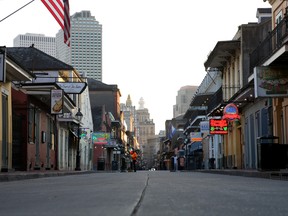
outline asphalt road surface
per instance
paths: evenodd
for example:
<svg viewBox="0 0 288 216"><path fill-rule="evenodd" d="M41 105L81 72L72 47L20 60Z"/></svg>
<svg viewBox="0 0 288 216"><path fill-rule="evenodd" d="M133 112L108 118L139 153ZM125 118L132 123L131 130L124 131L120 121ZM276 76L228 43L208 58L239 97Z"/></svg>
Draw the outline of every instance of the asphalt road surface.
<svg viewBox="0 0 288 216"><path fill-rule="evenodd" d="M122 173L118 172L110 173L100 173L42 178L7 182L0 182L0 216L7 216L70 216L143 216L196 215L203 215L252 216L274 216L288 215L288 181L266 179L193 172L145 171Z"/></svg>

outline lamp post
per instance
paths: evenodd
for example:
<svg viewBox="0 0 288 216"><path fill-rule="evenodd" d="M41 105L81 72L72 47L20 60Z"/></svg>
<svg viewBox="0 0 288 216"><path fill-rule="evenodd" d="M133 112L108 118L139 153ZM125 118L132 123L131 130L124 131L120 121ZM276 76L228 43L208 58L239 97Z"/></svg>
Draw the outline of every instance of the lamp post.
<svg viewBox="0 0 288 216"><path fill-rule="evenodd" d="M80 154L80 123L82 119L83 115L80 110L80 108L78 108L78 111L75 116L78 121L78 125L77 136L78 134L77 143L77 148L76 163L75 171L81 171L80 162L81 157Z"/></svg>
<svg viewBox="0 0 288 216"><path fill-rule="evenodd" d="M189 143L187 137L185 140L186 150L185 148L186 152L186 156L185 165L186 170L188 170L188 145Z"/></svg>

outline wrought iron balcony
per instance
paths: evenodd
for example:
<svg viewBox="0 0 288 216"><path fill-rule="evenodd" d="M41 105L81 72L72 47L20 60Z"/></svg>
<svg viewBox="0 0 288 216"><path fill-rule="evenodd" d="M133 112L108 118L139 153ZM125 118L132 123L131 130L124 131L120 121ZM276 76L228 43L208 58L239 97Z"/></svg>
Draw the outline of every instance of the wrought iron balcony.
<svg viewBox="0 0 288 216"><path fill-rule="evenodd" d="M288 6L286 9L286 13L284 18L269 34L264 40L250 55L250 75L253 74L253 68L262 64L275 54L281 47L287 43L288 39L288 16L287 12L288 10Z"/></svg>

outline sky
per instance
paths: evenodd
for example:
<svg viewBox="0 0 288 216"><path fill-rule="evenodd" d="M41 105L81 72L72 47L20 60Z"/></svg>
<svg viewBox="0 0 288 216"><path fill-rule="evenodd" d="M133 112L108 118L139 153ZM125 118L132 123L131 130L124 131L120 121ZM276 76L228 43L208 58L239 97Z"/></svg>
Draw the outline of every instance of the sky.
<svg viewBox="0 0 288 216"><path fill-rule="evenodd" d="M165 121L173 118L173 107L176 103L177 92L181 87L189 85L199 86L206 74L204 63L218 41L232 40L237 31L239 25L257 21L256 14L257 8L271 8L270 3L260 0L176 0L69 0L70 8L70 15L83 10L89 10L96 19L102 26L103 45L102 43L103 73L102 83L117 85L121 93L121 103L125 103L129 94L134 105L138 110L140 97L144 98L145 106L150 112L150 118L154 121L156 135L161 130L165 130ZM60 28L56 21L40 0L35 0L0 23L0 46L12 47L14 38L19 34L34 33L55 37ZM32 0L0 0L1 15L0 21Z"/></svg>

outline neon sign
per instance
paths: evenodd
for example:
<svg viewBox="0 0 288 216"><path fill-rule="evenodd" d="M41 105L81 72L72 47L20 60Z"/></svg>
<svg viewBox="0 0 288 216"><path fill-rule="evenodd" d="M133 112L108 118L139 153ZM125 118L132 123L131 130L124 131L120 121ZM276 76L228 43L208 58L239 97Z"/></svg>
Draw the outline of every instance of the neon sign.
<svg viewBox="0 0 288 216"><path fill-rule="evenodd" d="M226 119L211 119L209 120L210 128L210 134L228 134L228 123Z"/></svg>
<svg viewBox="0 0 288 216"><path fill-rule="evenodd" d="M109 133L97 132L95 133L93 133L92 136L92 140L94 144L107 144L110 138L110 134Z"/></svg>
<svg viewBox="0 0 288 216"><path fill-rule="evenodd" d="M226 105L223 111L223 115L222 119L234 120L235 119L240 119L240 115L238 113L238 109L236 105L232 103L231 103L227 105Z"/></svg>

